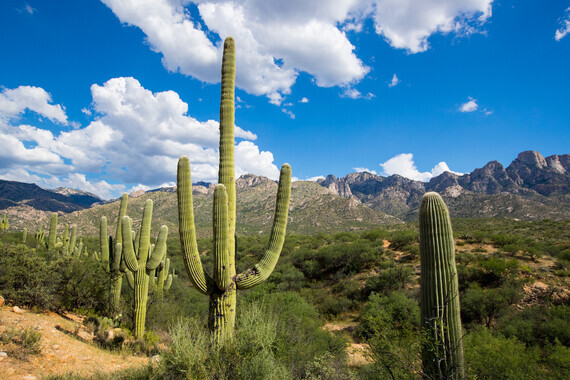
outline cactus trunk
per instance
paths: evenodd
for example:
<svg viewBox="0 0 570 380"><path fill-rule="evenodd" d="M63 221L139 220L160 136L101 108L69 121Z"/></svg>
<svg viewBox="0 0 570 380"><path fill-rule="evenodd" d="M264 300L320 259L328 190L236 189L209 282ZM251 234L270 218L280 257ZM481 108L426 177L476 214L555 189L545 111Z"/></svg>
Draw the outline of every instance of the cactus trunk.
<svg viewBox="0 0 570 380"><path fill-rule="evenodd" d="M464 359L462 339L457 272L455 262L455 251L450 219L448 210L440 196L436 193L431 192L424 195L419 214L420 244L421 272L421 324L424 334L424 340L422 348L422 359L425 376L429 378L444 379L464 379Z"/></svg>
<svg viewBox="0 0 570 380"><path fill-rule="evenodd" d="M50 250L54 249L56 245L57 231L58 214L57 213L53 213L51 217L50 223L50 227L48 241L48 247Z"/></svg>

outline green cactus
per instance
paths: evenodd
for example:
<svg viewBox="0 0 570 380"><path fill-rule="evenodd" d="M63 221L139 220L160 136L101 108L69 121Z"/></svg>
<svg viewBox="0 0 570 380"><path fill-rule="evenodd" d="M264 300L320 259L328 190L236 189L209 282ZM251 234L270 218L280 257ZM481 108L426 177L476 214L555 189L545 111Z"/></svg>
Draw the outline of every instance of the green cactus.
<svg viewBox="0 0 570 380"><path fill-rule="evenodd" d="M164 292L168 291L172 284L173 279L175 275L174 268L170 274L170 258L165 258L165 260L162 260L156 270L151 272L150 277L150 286L153 292L155 292L158 300L162 301L164 296Z"/></svg>
<svg viewBox="0 0 570 380"><path fill-rule="evenodd" d="M422 345L422 358L424 374L429 378L444 379L464 379L464 359L460 313L457 271L455 261L455 252L452 229L448 210L442 199L437 193L430 192L424 195L419 213L421 272L421 326L425 338Z"/></svg>
<svg viewBox="0 0 570 380"><path fill-rule="evenodd" d="M45 233L42 225L40 225L38 231L36 232L35 239L37 243L38 246L41 247L45 248Z"/></svg>
<svg viewBox="0 0 570 380"><path fill-rule="evenodd" d="M115 238L108 236L107 229L107 218L102 216L100 226L100 247L101 251L100 258L111 275L109 298L109 309L111 314L116 314L119 309L123 274L126 270L125 266L121 267L122 257L122 243L123 239L122 230L122 219L126 214L128 202L128 196L125 192L121 198Z"/></svg>
<svg viewBox="0 0 570 380"><path fill-rule="evenodd" d="M48 239L48 249L53 250L51 249L55 249L57 241L57 229L58 215L57 213L53 213L51 217L50 223L50 227Z"/></svg>
<svg viewBox="0 0 570 380"><path fill-rule="evenodd" d="M27 228L24 228L23 230L22 239L22 243L25 244L26 244L27 236Z"/></svg>
<svg viewBox="0 0 570 380"><path fill-rule="evenodd" d="M134 290L134 333L136 338L142 338L145 330L146 308L148 297L148 290L149 286L150 272L155 270L163 259L166 251L166 242L168 231L167 226L162 225L155 245L151 245L150 240L150 234L153 206L153 202L149 199L145 204L142 222L139 233L136 236L136 241L133 240L132 231L132 221L128 216L124 216L122 220L122 228L123 244L117 244L117 249L121 250L124 257L124 261L127 267L132 273L127 272L129 283ZM132 274L132 285L130 277Z"/></svg>
<svg viewBox="0 0 570 380"><path fill-rule="evenodd" d="M178 160L177 187L180 238L186 270L195 288L202 293L210 296L209 327L218 342L232 336L235 324L236 294L237 289L248 289L264 281L272 272L278 260L284 242L290 197L291 167L285 163L281 170L276 205L275 217L271 233L269 245L260 262L253 267L236 276L235 257L236 194L235 181L234 148L234 112L235 48L233 39L229 37L225 40L222 67L222 75L220 117L220 141L219 184L215 187L213 220L214 238L214 270L213 277L204 272L197 249L193 207L190 166L189 158L183 156Z"/></svg>
<svg viewBox="0 0 570 380"><path fill-rule="evenodd" d="M9 228L9 222L6 214L4 214L2 220L0 220L0 232L5 231Z"/></svg>
<svg viewBox="0 0 570 380"><path fill-rule="evenodd" d="M71 230L71 236L66 254L69 255L73 255L73 253L76 247L77 231L77 227L75 226L73 226Z"/></svg>
<svg viewBox="0 0 570 380"><path fill-rule="evenodd" d="M65 256L66 255L68 254L69 246L69 225L67 224L66 223L61 241L63 245L62 246L62 252Z"/></svg>

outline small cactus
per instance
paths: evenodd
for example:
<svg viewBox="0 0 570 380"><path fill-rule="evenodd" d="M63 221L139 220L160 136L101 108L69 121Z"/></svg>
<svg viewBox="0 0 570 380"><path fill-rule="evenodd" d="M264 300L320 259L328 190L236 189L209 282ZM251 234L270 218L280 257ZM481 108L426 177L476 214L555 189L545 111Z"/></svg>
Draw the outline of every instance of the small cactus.
<svg viewBox="0 0 570 380"><path fill-rule="evenodd" d="M428 192L423 197L419 213L421 276L420 282L421 308L421 326L425 337L422 348L422 360L424 373L428 379L461 379L465 378L464 369L464 362L457 273L455 261L455 250L451 225L448 209L440 196L434 192Z"/></svg>

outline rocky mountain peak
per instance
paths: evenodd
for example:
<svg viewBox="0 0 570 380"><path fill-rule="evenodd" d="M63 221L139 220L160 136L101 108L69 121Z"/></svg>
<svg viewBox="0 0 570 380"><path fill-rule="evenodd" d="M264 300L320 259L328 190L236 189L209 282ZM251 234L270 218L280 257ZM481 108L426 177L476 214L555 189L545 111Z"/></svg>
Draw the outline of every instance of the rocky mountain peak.
<svg viewBox="0 0 570 380"><path fill-rule="evenodd" d="M264 183L272 181L266 177L253 175L255 174L246 173L246 174L241 175L236 181L236 187L239 188L249 187L258 185Z"/></svg>
<svg viewBox="0 0 570 380"><path fill-rule="evenodd" d="M518 162L526 165L533 168L544 168L548 166L546 160L539 152L535 151L526 151L519 153L516 160L512 163Z"/></svg>

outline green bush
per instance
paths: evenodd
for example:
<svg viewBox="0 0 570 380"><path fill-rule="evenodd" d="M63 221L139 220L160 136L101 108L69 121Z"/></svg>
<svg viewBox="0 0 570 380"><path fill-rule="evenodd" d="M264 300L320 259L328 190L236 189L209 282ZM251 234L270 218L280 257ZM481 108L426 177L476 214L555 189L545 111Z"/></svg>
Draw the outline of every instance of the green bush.
<svg viewBox="0 0 570 380"><path fill-rule="evenodd" d="M540 364L540 353L538 349L532 348L527 348L524 343L520 342L515 338L506 338L501 335L493 335L487 328L482 328L472 332L464 337L464 341L466 364L466 373L469 378L486 379L542 379L547 378L545 370Z"/></svg>
<svg viewBox="0 0 570 380"><path fill-rule="evenodd" d="M566 347L570 346L570 314L570 306L567 305L549 306L535 306L513 311L500 320L499 326L502 333L508 337L515 337L519 340L530 346L538 345L543 347L548 344L554 344L556 340Z"/></svg>
<svg viewBox="0 0 570 380"><path fill-rule="evenodd" d="M409 267L398 265L385 269L378 275L367 278L363 290L362 290L364 297L368 297L373 292L383 294L387 294L392 291L401 290L405 288L407 284L411 282L413 270Z"/></svg>

